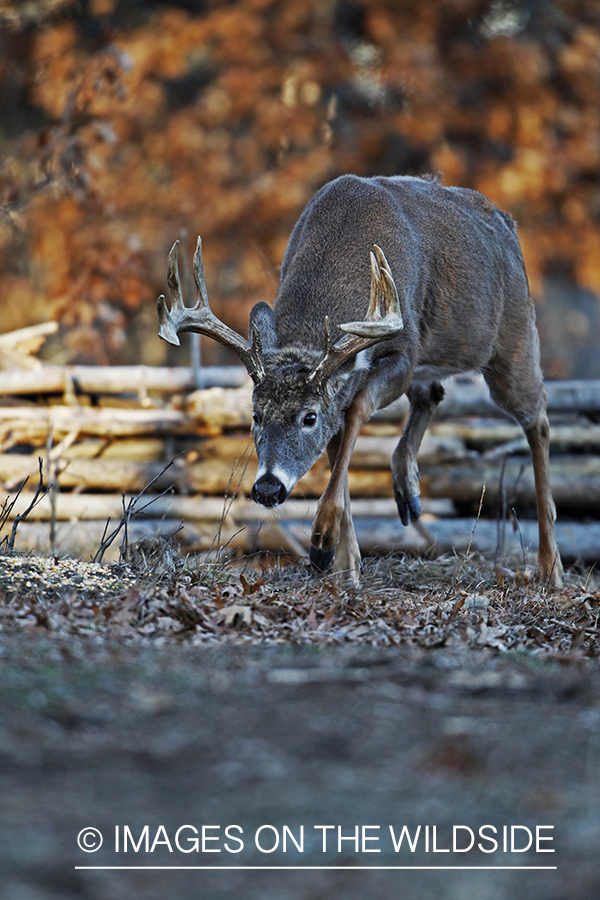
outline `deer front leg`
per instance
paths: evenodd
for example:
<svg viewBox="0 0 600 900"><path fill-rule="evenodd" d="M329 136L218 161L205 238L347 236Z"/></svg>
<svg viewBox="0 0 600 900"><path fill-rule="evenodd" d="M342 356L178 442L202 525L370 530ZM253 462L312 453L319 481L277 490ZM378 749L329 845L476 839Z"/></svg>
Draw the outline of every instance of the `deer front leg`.
<svg viewBox="0 0 600 900"><path fill-rule="evenodd" d="M444 391L440 384L433 382L428 386L412 385L406 393L410 403L409 415L400 440L392 456L391 465L394 494L400 518L405 526L419 518L421 510L419 481L420 477L417 462L417 454L425 432L438 405L444 397Z"/></svg>
<svg viewBox="0 0 600 900"><path fill-rule="evenodd" d="M330 480L319 502L316 516L312 528L310 554L310 561L323 572L335 557L335 572L346 576L354 582L358 581L360 569L360 552L352 521L348 480L348 467L359 432L372 411L372 407L366 400L365 395L359 395L347 411L344 430L342 436L336 436L328 445L328 453L332 469Z"/></svg>
<svg viewBox="0 0 600 900"><path fill-rule="evenodd" d="M339 524L339 538L334 551L334 571L336 575L348 577L351 581L357 581L361 558L360 551L354 528L351 511L351 502L347 472L344 481L344 506ZM341 434L337 434L332 440L328 446L327 450L330 466L333 471L341 442ZM330 556L328 563L332 560Z"/></svg>
<svg viewBox="0 0 600 900"><path fill-rule="evenodd" d="M342 579L346 579L358 584L361 562L360 550L354 527L351 510L351 501L347 476L345 480L344 507L340 524L340 537L335 552L333 567L334 573Z"/></svg>

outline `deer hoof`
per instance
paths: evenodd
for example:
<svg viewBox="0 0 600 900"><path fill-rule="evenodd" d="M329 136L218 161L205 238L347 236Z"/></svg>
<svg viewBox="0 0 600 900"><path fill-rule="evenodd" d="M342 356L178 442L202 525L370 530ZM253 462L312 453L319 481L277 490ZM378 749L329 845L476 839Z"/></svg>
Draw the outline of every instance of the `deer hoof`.
<svg viewBox="0 0 600 900"><path fill-rule="evenodd" d="M558 553L551 562L547 563L540 560L539 565L539 572L540 580L545 583L550 584L557 588L563 588L563 567Z"/></svg>
<svg viewBox="0 0 600 900"><path fill-rule="evenodd" d="M335 553L335 548L332 550L323 550L311 544L309 556L310 561L315 568L322 572L326 571L333 561Z"/></svg>
<svg viewBox="0 0 600 900"><path fill-rule="evenodd" d="M419 517L421 513L421 507L420 498L416 495L405 500L397 497L396 499L399 515L403 525L408 526L411 521L416 521Z"/></svg>

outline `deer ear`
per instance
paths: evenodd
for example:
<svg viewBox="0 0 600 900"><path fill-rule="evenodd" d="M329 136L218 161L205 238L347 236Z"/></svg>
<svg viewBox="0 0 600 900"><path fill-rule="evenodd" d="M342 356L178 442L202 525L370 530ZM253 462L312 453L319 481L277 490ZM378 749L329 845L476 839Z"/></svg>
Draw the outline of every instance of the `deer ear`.
<svg viewBox="0 0 600 900"><path fill-rule="evenodd" d="M249 319L249 334L251 341L255 327L257 331L263 352L269 352L275 350L278 344L276 328L275 318L272 308L265 302L261 301L252 308Z"/></svg>

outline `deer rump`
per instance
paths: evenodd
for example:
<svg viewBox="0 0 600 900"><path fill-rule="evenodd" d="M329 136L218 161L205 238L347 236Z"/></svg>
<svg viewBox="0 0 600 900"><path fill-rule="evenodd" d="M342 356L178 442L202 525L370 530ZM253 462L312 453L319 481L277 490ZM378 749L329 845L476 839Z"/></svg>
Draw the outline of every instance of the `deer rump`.
<svg viewBox="0 0 600 900"><path fill-rule="evenodd" d="M251 496L268 508L280 504L325 449L333 469L312 526L310 558L319 569L326 569L333 560L335 571L355 581L359 578L360 554L352 522L347 470L358 433L371 414L406 392L410 405L408 418L391 461L394 492L401 520L406 525L421 514L417 454L424 432L444 394L440 381L450 373L482 371L493 399L522 425L532 450L538 512L540 577L562 584L562 568L555 540L555 510L550 488L548 454L549 432L534 310L514 221L477 191L443 186L436 178L343 176L324 186L310 201L293 230L282 264L280 287L272 307L261 301L251 310L248 341L227 327L209 311L199 237L193 267L199 299L193 308L184 306L178 271L178 241L169 253L168 282L172 300L170 312L162 295L158 301L161 338L179 345L178 332L197 331L221 342L237 353L253 380L254 437L259 467Z"/></svg>

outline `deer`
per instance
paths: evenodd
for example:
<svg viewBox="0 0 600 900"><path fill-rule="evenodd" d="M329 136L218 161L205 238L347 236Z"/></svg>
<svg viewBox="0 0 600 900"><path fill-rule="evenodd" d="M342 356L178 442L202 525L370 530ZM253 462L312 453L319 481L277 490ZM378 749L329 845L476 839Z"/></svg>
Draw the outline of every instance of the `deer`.
<svg viewBox="0 0 600 900"><path fill-rule="evenodd" d="M251 498L266 507L278 507L325 450L331 467L330 479L318 503L311 531L309 560L323 573L332 563L335 575L358 583L362 559L352 520L347 468L360 430L374 412L405 394L409 402L408 416L391 460L393 492L402 524L418 520L421 507L417 457L422 438L444 394L442 381L451 374L482 372L493 400L523 428L532 454L539 533L538 560L539 579L560 587L564 574L555 535L556 512L550 485L549 426L534 308L514 219L476 190L443 185L441 177L343 175L323 186L310 200L293 229L283 259L279 286L272 306L261 300L250 311L248 340L222 323L209 308L199 236L192 264L198 297L194 307L184 305L178 269L178 241L169 252L167 275L171 308L162 294L157 302L161 339L179 346L179 333L192 331L204 334L236 352L253 381L253 437L259 463Z"/></svg>

